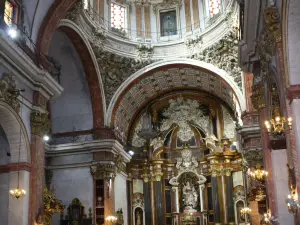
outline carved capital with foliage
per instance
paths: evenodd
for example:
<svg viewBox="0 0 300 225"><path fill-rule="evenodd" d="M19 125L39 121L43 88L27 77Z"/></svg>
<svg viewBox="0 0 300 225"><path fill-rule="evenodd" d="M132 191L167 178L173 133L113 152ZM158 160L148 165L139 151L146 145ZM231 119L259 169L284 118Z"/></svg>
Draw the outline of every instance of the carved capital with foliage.
<svg viewBox="0 0 300 225"><path fill-rule="evenodd" d="M4 74L0 80L0 101L3 101L9 105L17 112L19 112L20 108L20 105L18 99L17 99L20 94L19 90L17 90L15 82L12 75Z"/></svg>
<svg viewBox="0 0 300 225"><path fill-rule="evenodd" d="M37 111L33 111L30 116L31 128L31 133L37 135L43 135L49 133L50 129L50 121L48 117L48 113L44 113Z"/></svg>
<svg viewBox="0 0 300 225"><path fill-rule="evenodd" d="M99 164L93 165L90 168L91 174L94 178L96 180L103 179L107 179L114 178L116 175L116 169L115 165L109 164L103 164L97 163Z"/></svg>

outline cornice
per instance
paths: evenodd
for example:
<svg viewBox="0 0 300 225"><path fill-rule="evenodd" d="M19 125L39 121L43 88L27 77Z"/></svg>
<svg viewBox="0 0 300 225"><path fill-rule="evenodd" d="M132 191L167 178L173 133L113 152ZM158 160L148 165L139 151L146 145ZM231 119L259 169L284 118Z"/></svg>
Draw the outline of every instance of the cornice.
<svg viewBox="0 0 300 225"><path fill-rule="evenodd" d="M25 83L31 88L36 91L41 92L48 100L52 97L58 97L62 93L63 89L53 77L47 72L37 67L31 59L18 47L16 43L8 38L6 34L3 30L0 30L0 55L1 57L0 64L3 64L8 69L17 77Z"/></svg>
<svg viewBox="0 0 300 225"><path fill-rule="evenodd" d="M124 151L123 146L117 141L112 139L109 139L105 140L98 140L86 142L76 143L63 144L57 145L51 145L45 144L46 156L47 157L53 157L70 155L81 154L85 154L99 152L112 152L113 154L117 154L121 155L126 163L130 161L131 160L131 156L127 153Z"/></svg>
<svg viewBox="0 0 300 225"><path fill-rule="evenodd" d="M288 98L290 102L295 99L299 99L300 97L300 84L296 85L292 85L287 88L287 98Z"/></svg>

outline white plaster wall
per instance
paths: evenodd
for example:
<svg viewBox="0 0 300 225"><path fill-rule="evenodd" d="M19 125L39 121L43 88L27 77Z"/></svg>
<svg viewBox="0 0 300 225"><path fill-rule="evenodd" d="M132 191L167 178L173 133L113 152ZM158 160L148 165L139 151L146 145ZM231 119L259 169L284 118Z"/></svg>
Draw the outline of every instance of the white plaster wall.
<svg viewBox="0 0 300 225"><path fill-rule="evenodd" d="M52 131L53 133L77 130L87 130L92 128L93 124L93 120L91 100L88 85L83 67L78 54L68 37L61 32L55 32L50 45L50 51L49 49L50 56L53 56L55 60L61 64L61 73L60 80L64 90L61 96L51 102L51 109Z"/></svg>
<svg viewBox="0 0 300 225"><path fill-rule="evenodd" d="M296 143L296 147L298 155L298 160L300 164L300 161L300 126L300 99L294 99L291 104L292 110L293 116L292 114L293 121L293 125L291 133L292 132L293 132L295 136ZM297 171L300 169L298 168L296 171Z"/></svg>
<svg viewBox="0 0 300 225"><path fill-rule="evenodd" d="M54 0L25 0L24 2L23 0L24 12L24 17L25 25L27 28L28 33L31 34L32 32L31 38L34 42L36 41L39 29L43 21L43 20L47 13ZM36 13L34 17L35 10L36 8Z"/></svg>
<svg viewBox="0 0 300 225"><path fill-rule="evenodd" d="M85 208L85 214L89 215L88 214L88 209L91 207L93 210L93 190L94 192L93 183L93 179L90 173L90 168L84 167L80 168L70 168L54 170L53 171L52 185L55 190L56 195L57 199L61 200L65 206L65 215L67 212L67 208L71 202L74 198L78 198L81 202ZM53 217L53 225L59 225L59 216Z"/></svg>
<svg viewBox="0 0 300 225"><path fill-rule="evenodd" d="M116 211L121 208L122 208L124 221L124 225L128 225L128 207L127 192L126 177L120 174L116 174L118 175L114 178L114 186L115 200L115 211Z"/></svg>
<svg viewBox="0 0 300 225"><path fill-rule="evenodd" d="M30 195L29 197L30 177L30 173L26 171L21 171L20 174L20 188L23 188L28 193L22 198L18 199L18 200L10 196L9 196L8 217L8 225L28 225L29 201ZM18 172L14 171L9 173L10 178L9 185L9 190L17 187L17 173Z"/></svg>
<svg viewBox="0 0 300 225"><path fill-rule="evenodd" d="M0 173L0 209L0 213L1 225L8 225L8 213L9 195L9 173Z"/></svg>
<svg viewBox="0 0 300 225"><path fill-rule="evenodd" d="M300 33L300 1L298 0L291 0L289 1L288 10L289 8L288 15L288 22L287 20L288 28L287 26L288 32L288 43L287 49L288 47L288 52L290 83L291 85L300 83L300 78L299 74L300 68L300 56L299 58L300 50L300 37L299 39Z"/></svg>
<svg viewBox="0 0 300 225"><path fill-rule="evenodd" d="M272 162L272 166L273 176L275 188L275 193L278 210L278 220L279 224L294 224L294 221L293 214L289 213L285 201L289 193L288 182L287 160L286 151L285 149L281 150L275 150L271 152Z"/></svg>

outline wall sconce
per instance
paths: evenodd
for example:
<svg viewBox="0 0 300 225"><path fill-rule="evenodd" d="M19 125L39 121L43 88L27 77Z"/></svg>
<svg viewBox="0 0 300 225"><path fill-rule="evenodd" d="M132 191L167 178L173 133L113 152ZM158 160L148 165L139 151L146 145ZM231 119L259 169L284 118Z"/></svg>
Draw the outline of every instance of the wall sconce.
<svg viewBox="0 0 300 225"><path fill-rule="evenodd" d="M285 127L285 125L286 123L290 131L292 128L292 118L290 117L287 118L279 116L275 116L277 117L265 121L265 126L268 132L275 136L279 136L283 134L286 130Z"/></svg>
<svg viewBox="0 0 300 225"><path fill-rule="evenodd" d="M291 213L296 214L297 214L300 208L300 203L298 199L298 197L296 193L291 194L293 195L288 195L286 201L288 209Z"/></svg>

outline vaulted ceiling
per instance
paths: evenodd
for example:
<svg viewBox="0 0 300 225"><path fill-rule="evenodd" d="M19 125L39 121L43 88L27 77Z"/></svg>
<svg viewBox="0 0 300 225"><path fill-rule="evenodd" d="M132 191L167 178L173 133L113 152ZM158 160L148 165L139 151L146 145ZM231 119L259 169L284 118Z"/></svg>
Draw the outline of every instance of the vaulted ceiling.
<svg viewBox="0 0 300 225"><path fill-rule="evenodd" d="M221 76L203 68L186 64L172 64L159 67L144 73L126 85L123 85L123 89L120 93L118 97L114 99L114 105L112 109L112 113L110 123L112 125L118 130L127 135L132 122L133 122L138 114L148 103L161 96L167 93L174 92L181 92L185 90L193 90L200 93L206 93L207 96L211 96L220 100L229 106L233 112L240 111L240 107L235 92L228 82L228 80L223 79Z"/></svg>

